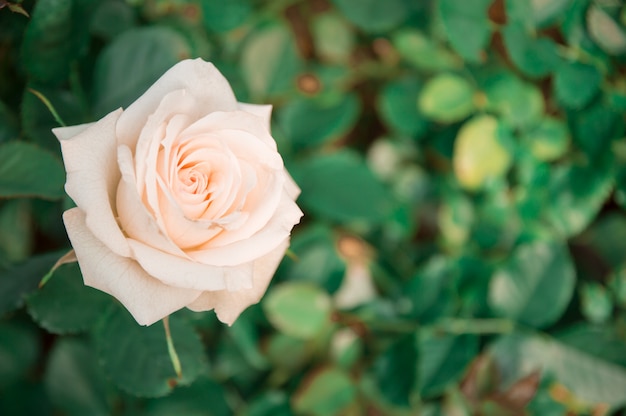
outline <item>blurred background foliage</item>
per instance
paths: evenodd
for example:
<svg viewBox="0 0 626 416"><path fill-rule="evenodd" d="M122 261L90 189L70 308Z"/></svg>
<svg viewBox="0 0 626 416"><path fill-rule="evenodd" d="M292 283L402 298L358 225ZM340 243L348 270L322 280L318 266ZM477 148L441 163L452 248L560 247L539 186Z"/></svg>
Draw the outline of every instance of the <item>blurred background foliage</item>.
<svg viewBox="0 0 626 416"><path fill-rule="evenodd" d="M0 415L399 415L617 415L626 405L626 143L624 139L626 99L626 5L617 0L46 0L0 3ZM44 94L68 124L91 122L118 107L128 105L177 60L198 56L215 63L231 83L240 101L274 104L273 133L287 165L302 188L303 223L293 232L292 249L298 259L285 258L263 302L247 310L231 328L218 323L212 313L179 312L171 318L173 338L182 363L182 377L177 379L168 356L162 325L140 328L112 298L83 286L77 265L62 266L41 290L37 284L68 246L60 215L71 203L63 192L64 173L57 141L49 130L58 124L31 88Z"/></svg>

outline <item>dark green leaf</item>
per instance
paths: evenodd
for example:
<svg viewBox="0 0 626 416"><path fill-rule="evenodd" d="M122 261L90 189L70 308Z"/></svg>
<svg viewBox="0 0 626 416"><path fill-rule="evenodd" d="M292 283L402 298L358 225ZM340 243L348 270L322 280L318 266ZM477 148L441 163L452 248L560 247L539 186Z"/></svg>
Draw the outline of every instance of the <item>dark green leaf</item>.
<svg viewBox="0 0 626 416"><path fill-rule="evenodd" d="M626 367L626 338L624 334L620 332L620 328L607 325L595 325L584 323L580 323L569 327L556 333L555 336L559 341L569 346L602 360L606 360L622 366Z"/></svg>
<svg viewBox="0 0 626 416"><path fill-rule="evenodd" d="M232 0L225 2L218 0L203 0L199 3L201 4L203 20L205 27L211 31L220 32L225 32L233 29L242 24L250 15L252 11L251 5L249 0Z"/></svg>
<svg viewBox="0 0 626 416"><path fill-rule="evenodd" d="M543 37L535 38L527 32L521 23L513 21L507 24L503 30L504 42L510 58L520 71L529 77L538 78L545 77L555 69L559 62L559 57L557 53L557 47L553 40Z"/></svg>
<svg viewBox="0 0 626 416"><path fill-rule="evenodd" d="M522 138L526 141L533 156L539 160L544 161L551 161L560 158L568 151L570 143L570 135L568 127L562 120L549 117L545 117L533 128L528 131Z"/></svg>
<svg viewBox="0 0 626 416"><path fill-rule="evenodd" d="M508 262L493 275L490 288L489 299L492 308L500 315L534 327L544 327L554 323L564 312L572 296L575 283L575 270L567 249L560 244L553 242L539 241L517 247Z"/></svg>
<svg viewBox="0 0 626 416"><path fill-rule="evenodd" d="M189 385L206 369L206 359L203 346L197 334L189 323L176 315L170 316L170 326L173 343L180 360L182 371L182 378L177 378L168 351L163 324L158 322L148 327L140 326L125 309L120 306L113 307L96 328L96 342L99 359L103 366L105 373L122 389L136 396L155 397L166 395L177 385Z"/></svg>
<svg viewBox="0 0 626 416"><path fill-rule="evenodd" d="M0 235L0 257L4 257L7 261L12 262L24 261L30 253L34 244L33 232L33 225L31 215L31 205L29 200L19 199L5 201L0 207L0 230L4 230Z"/></svg>
<svg viewBox="0 0 626 416"><path fill-rule="evenodd" d="M40 340L36 328L32 325L21 324L17 322L2 322L0 325L0 389L3 389L21 379L25 379L29 371L35 365L40 353Z"/></svg>
<svg viewBox="0 0 626 416"><path fill-rule="evenodd" d="M61 334L79 332L89 329L100 317L112 301L110 296L90 287L85 286L77 263L62 265L56 270L51 278L41 289L30 296L27 300L28 311L36 322L48 331Z"/></svg>
<svg viewBox="0 0 626 416"><path fill-rule="evenodd" d="M611 109L600 103L597 103L582 111L569 113L569 117L572 125L573 137L577 145L586 153L593 158L601 158L609 151L611 142L621 137L624 131L624 123L622 114Z"/></svg>
<svg viewBox="0 0 626 416"><path fill-rule="evenodd" d="M592 323L599 324L607 322L610 318L613 310L613 303L607 290L600 284L593 282L585 282L582 286L580 291L581 301L581 311L586 318Z"/></svg>
<svg viewBox="0 0 626 416"><path fill-rule="evenodd" d="M564 385L580 399L594 403L607 403L611 409L615 409L626 404L626 392L623 387L626 383L626 371L623 367L603 360L571 347L549 337L523 333L515 333L500 338L492 346L490 351L497 363L503 376L502 384L507 385L535 371L553 375L558 381Z"/></svg>
<svg viewBox="0 0 626 416"><path fill-rule="evenodd" d="M462 335L458 336L448 335L439 335L423 332L419 338L419 391L421 396L428 397L440 394L452 383L459 379L478 351L478 337L471 335Z"/></svg>
<svg viewBox="0 0 626 416"><path fill-rule="evenodd" d="M233 414L226 399L226 393L224 387L212 380L201 378L189 386L185 386L178 388L165 398L153 399L149 400L146 406L145 416L170 416L174 415L195 416L228 416Z"/></svg>
<svg viewBox="0 0 626 416"><path fill-rule="evenodd" d="M38 284L41 280L57 261L66 252L55 252L32 257L28 260L5 269L0 272L0 315L14 310L23 305L25 295L29 294L37 289Z"/></svg>
<svg viewBox="0 0 626 416"><path fill-rule="evenodd" d="M59 340L51 351L45 375L45 386L52 403L66 414L79 416L84 415L109 415L111 412L106 395L106 388L103 377L97 364L96 357L90 345L78 339L65 338Z"/></svg>
<svg viewBox="0 0 626 416"><path fill-rule="evenodd" d="M484 88L487 99L487 108L497 113L514 128L526 128L531 127L536 124L544 112L544 99L540 89L532 84L523 81L511 73L505 72L488 79Z"/></svg>
<svg viewBox="0 0 626 416"><path fill-rule="evenodd" d="M247 408L245 414L248 416L292 416L287 395L281 391L270 391L254 399Z"/></svg>
<svg viewBox="0 0 626 416"><path fill-rule="evenodd" d="M554 85L556 98L565 105L572 108L582 108L593 98L598 91L602 80L602 76L598 69L594 66L575 62L560 64L555 74Z"/></svg>
<svg viewBox="0 0 626 416"><path fill-rule="evenodd" d="M390 82L386 85L378 99L378 106L380 115L390 128L404 134L414 137L420 137L424 135L428 126L428 121L419 113L415 104L418 96L421 90L421 83L415 78L405 78Z"/></svg>
<svg viewBox="0 0 626 416"><path fill-rule="evenodd" d="M344 16L358 27L367 32L377 33L386 31L392 29L397 26L405 20L410 11L410 6L408 1L404 0L390 0L383 2L376 0L331 0Z"/></svg>
<svg viewBox="0 0 626 416"><path fill-rule="evenodd" d="M120 107L126 107L147 90L163 73L180 60L191 57L190 47L184 37L172 29L162 26L154 26L128 30L115 38L99 56L96 63L94 79L94 109L97 116L102 116Z"/></svg>
<svg viewBox="0 0 626 416"><path fill-rule="evenodd" d="M131 28L136 24L137 17L135 11L128 2L117 0L100 2L95 10L91 21L90 30L93 35L109 40Z"/></svg>
<svg viewBox="0 0 626 416"><path fill-rule="evenodd" d="M418 355L417 340L415 335L411 334L403 337L388 347L376 360L374 364L374 368L378 387L385 398L392 404L408 407L410 403L410 396L414 390L417 378L418 360Z"/></svg>
<svg viewBox="0 0 626 416"><path fill-rule="evenodd" d="M34 145L19 141L12 141L0 145L0 198L37 197L49 199L61 198L64 194L63 187L65 180L65 171L60 161L50 153Z"/></svg>
<svg viewBox="0 0 626 416"><path fill-rule="evenodd" d="M302 190L300 201L304 207L315 214L335 221L356 222L364 222L368 224L381 224L392 212L395 204L389 189L380 182L367 167L359 155L347 150L343 150L329 155L313 158L293 172Z"/></svg>
<svg viewBox="0 0 626 416"><path fill-rule="evenodd" d="M304 98L293 100L282 108L279 114L279 120L285 134L291 142L295 150L317 146L342 137L353 127L359 115L360 105L358 98L352 94L343 96L338 102L327 103L316 100Z"/></svg>

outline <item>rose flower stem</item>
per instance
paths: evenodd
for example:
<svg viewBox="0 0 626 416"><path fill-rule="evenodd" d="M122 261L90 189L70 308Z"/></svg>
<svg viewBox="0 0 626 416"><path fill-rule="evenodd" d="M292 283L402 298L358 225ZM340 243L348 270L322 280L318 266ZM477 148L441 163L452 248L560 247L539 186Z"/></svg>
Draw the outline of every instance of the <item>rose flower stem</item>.
<svg viewBox="0 0 626 416"><path fill-rule="evenodd" d="M42 101L42 102L48 109L55 119L58 124L63 127L66 127L66 125L50 102L43 94L38 91L31 88L28 88L29 91Z"/></svg>
<svg viewBox="0 0 626 416"><path fill-rule="evenodd" d="M177 376L180 380L182 377L182 371L180 361L177 353L173 344L169 324L169 316L166 316L163 320L164 327L165 331L168 350L168 352Z"/></svg>

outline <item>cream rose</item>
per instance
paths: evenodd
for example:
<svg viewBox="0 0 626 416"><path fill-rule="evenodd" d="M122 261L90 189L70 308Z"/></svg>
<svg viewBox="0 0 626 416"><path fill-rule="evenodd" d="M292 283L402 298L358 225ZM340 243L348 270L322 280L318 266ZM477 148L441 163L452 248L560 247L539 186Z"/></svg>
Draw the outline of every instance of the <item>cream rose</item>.
<svg viewBox="0 0 626 416"><path fill-rule="evenodd" d="M231 324L246 307L260 300L288 246L291 229L299 222L302 212L294 202L300 191L286 171L269 130L271 107L238 103L227 81L212 64L197 59L180 62L163 75L147 92L125 110L115 110L96 123L55 129L54 133L60 141L67 174L66 191L78 206L65 212L63 218L86 284L115 296L141 325L149 325L184 307L197 311L214 310L221 321Z"/></svg>

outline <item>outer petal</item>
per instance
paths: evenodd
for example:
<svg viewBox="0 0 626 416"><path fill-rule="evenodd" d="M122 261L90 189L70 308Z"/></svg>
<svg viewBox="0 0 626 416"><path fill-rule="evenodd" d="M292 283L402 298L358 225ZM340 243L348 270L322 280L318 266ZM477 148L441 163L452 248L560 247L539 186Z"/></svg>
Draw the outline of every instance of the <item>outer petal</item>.
<svg viewBox="0 0 626 416"><path fill-rule="evenodd" d="M195 311L204 311L214 309L219 319L230 326L244 310L251 305L259 302L261 298L266 291L269 284L289 245L289 239L285 239L281 244L268 254L254 262L254 268L253 287L247 290L231 291L226 290L213 292L206 292L186 307Z"/></svg>
<svg viewBox="0 0 626 416"><path fill-rule="evenodd" d="M261 118L265 121L265 126L269 132L271 129L271 119L272 105L262 105L245 103L239 102L238 107L239 109L244 111L255 115Z"/></svg>
<svg viewBox="0 0 626 416"><path fill-rule="evenodd" d="M173 91L182 89L188 91L197 101L197 107L203 109L204 115L217 111L231 111L237 109L237 102L228 82L213 64L204 61L199 59L181 61L169 70L160 78L138 99L125 110L118 123L117 132L119 142L132 148L148 118L157 108L163 97Z"/></svg>
<svg viewBox="0 0 626 416"><path fill-rule="evenodd" d="M116 221L115 202L116 188L120 179L120 174L117 164L117 149L115 131L116 123L122 113L121 109L109 114L96 123L83 128L53 130L60 140L63 157L67 173L65 189L68 194L86 215L86 225L96 238L118 255L127 257L131 254L126 240ZM79 134L69 137L70 133L79 132Z"/></svg>
<svg viewBox="0 0 626 416"><path fill-rule="evenodd" d="M68 234L77 256L85 284L110 294L118 299L130 312L140 325L149 325L178 310L197 299L201 292L168 286L150 276L133 260L116 255L101 243L91 232L85 224L85 217L78 207L65 212L63 216Z"/></svg>
<svg viewBox="0 0 626 416"><path fill-rule="evenodd" d="M84 124L72 126L53 128L52 131L59 140L68 140L81 133L95 123L88 123Z"/></svg>
<svg viewBox="0 0 626 416"><path fill-rule="evenodd" d="M142 267L150 274L165 284L180 287L197 290L222 290L228 287L228 280L230 276L237 275L237 280L233 285L250 287L252 283L251 273L242 273L234 268L212 266L169 254L138 241L129 238L129 243L132 249L133 256ZM240 279L247 279L247 282L240 283Z"/></svg>

